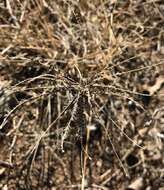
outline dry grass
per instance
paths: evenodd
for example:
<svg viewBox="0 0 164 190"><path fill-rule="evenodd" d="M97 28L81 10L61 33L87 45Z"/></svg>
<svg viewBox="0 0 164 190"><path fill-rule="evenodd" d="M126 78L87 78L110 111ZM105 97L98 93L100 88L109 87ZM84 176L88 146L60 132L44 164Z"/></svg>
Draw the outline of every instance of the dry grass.
<svg viewBox="0 0 164 190"><path fill-rule="evenodd" d="M0 164L6 168L3 173L2 184L1 188L16 189L78 189L82 179L82 190L85 186L92 189L124 189L134 180L141 176L142 180L138 180L142 189L148 187L155 189L162 187L162 182L154 183L152 182L163 175L160 169L162 161L163 138L162 134L163 98L164 44L164 5L162 0L142 1L107 1L101 0L89 1L81 0L77 1L69 0L65 1L57 0L53 1L35 0L11 1L7 0L0 3L0 52L1 93L0 104L1 123L2 143L6 149L0 148L2 154ZM133 189L135 182L128 186ZM125 174L130 177L125 178Z"/></svg>

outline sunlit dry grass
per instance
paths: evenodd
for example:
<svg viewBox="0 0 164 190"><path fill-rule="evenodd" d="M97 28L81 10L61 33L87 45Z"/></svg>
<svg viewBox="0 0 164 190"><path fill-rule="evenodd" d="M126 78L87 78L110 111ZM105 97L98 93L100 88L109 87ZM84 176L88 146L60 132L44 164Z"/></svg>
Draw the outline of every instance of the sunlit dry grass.
<svg viewBox="0 0 164 190"><path fill-rule="evenodd" d="M150 98L156 101L162 97L164 93L158 92L162 85L162 80L164 60L164 48L163 5L162 1L147 1L143 2L131 1L105 1L101 0L93 1L75 1L71 0L63 1L58 0L52 1L37 0L11 1L7 0L5 4L0 3L0 10L4 13L0 17L0 60L2 64L2 81L9 83L4 88L4 93L16 103L7 112L1 125L1 129L5 130L7 124L10 120L15 127L6 131L11 140L10 149L10 162L18 164L22 171L26 168L25 181L37 187L44 186L42 180L48 179L49 164L53 162L49 156L57 160L64 170L64 174L67 179L65 184L73 185L72 179L66 170L65 163L57 154L58 150L66 151L71 149L77 142L81 142L81 167L83 179L82 184L84 190L85 176L89 176L87 165L87 160L91 159L89 155L92 137L89 130L87 137L86 130L88 126L101 126L101 139L107 145L102 145L103 149L110 147L118 159L117 161L129 177L131 174L126 165L124 156L131 147L141 153L146 146L142 137L135 132L145 127L148 123L153 125L154 117L154 112L149 102ZM36 178L37 167L40 168L40 177ZM22 148L24 155L16 156ZM149 87L154 85L158 82L154 91ZM136 115L141 115L141 125ZM102 182L100 186L105 188L106 184ZM74 181L80 183L79 179ZM21 116L23 113L23 121Z"/></svg>

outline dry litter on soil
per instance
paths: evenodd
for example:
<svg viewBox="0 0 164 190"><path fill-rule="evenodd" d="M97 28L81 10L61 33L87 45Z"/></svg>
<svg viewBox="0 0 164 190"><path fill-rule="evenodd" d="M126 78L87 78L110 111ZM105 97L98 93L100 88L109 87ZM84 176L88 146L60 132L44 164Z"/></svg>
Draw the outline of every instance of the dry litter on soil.
<svg viewBox="0 0 164 190"><path fill-rule="evenodd" d="M44 0L0 0L0 190L61 190L65 189L112 190L164 190L164 54L164 0L158 0Z"/></svg>

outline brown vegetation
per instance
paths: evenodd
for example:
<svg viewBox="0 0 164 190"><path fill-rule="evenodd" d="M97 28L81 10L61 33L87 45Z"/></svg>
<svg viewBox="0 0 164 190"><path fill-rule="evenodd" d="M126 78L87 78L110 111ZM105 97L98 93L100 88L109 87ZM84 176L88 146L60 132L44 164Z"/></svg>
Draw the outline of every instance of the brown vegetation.
<svg viewBox="0 0 164 190"><path fill-rule="evenodd" d="M66 189L90 189L97 190L101 189L156 190L162 190L164 186L164 172L163 168L164 160L163 142L164 138L163 128L164 122L164 92L163 87L164 77L164 4L162 0L113 0L109 1L101 0L48 0L5 0L0 2L0 142L0 190L26 190L41 189L45 190Z"/></svg>

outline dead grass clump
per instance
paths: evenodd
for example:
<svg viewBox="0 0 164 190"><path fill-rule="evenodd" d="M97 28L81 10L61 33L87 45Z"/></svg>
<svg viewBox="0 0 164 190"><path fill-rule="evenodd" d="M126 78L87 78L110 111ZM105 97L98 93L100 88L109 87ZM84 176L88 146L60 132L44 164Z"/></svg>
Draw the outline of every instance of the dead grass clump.
<svg viewBox="0 0 164 190"><path fill-rule="evenodd" d="M0 131L0 138L2 135L2 145L0 150L3 154L5 146L5 154L0 157L3 169L0 173L2 177L2 188L15 189L71 189L81 187L81 189L87 188L98 189L123 189L134 186L133 181L142 181L142 188L148 188L157 189L161 187L160 178L162 174L161 168L162 164L162 124L161 120L162 110L163 87L164 41L163 12L164 6L162 1L105 1L101 0L91 1L74 1L70 0L64 1L25 0L21 1L7 1L0 3L0 53L0 71L1 75L0 92L0 117L1 124ZM159 181L153 182L158 177ZM130 178L125 178L125 174Z"/></svg>

